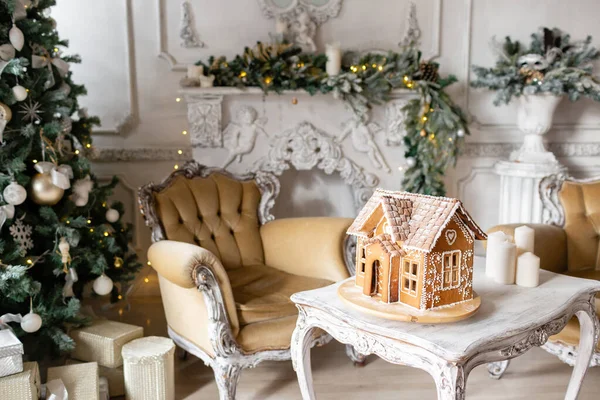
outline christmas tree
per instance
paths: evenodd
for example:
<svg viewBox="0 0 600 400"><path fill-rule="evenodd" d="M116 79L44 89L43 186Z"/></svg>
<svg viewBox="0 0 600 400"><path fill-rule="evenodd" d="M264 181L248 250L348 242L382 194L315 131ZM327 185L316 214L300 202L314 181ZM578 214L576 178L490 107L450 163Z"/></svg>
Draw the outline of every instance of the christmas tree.
<svg viewBox="0 0 600 400"><path fill-rule="evenodd" d="M110 204L108 199L117 183L116 177L107 185L100 185L90 170L89 158L93 152L91 128L99 123L98 118L88 116L86 110L79 107L78 97L86 94L85 87L72 82L69 64L81 61L77 56L61 55L69 43L59 38L54 20L50 17L49 8L55 4L55 0L0 0L0 222L0 315L21 313L24 317L20 323L9 324L24 343L26 354L33 358L51 356L70 350L75 345L66 332L68 328L85 324L87 320L80 310L85 283L93 282L93 290L99 295L111 295L112 302L120 299L120 285L113 285L113 281L125 283L131 280L140 266L134 252L129 250L130 226L122 223L123 207L120 203ZM4 323L15 318L4 316Z"/></svg>

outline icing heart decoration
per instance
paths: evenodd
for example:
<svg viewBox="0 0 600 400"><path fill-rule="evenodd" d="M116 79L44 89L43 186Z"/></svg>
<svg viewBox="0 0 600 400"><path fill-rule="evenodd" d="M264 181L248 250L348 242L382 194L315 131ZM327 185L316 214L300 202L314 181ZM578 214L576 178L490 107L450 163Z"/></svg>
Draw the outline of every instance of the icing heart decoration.
<svg viewBox="0 0 600 400"><path fill-rule="evenodd" d="M457 236L457 234L455 230L447 230L445 233L445 237L447 242L449 246L453 245L456 240Z"/></svg>

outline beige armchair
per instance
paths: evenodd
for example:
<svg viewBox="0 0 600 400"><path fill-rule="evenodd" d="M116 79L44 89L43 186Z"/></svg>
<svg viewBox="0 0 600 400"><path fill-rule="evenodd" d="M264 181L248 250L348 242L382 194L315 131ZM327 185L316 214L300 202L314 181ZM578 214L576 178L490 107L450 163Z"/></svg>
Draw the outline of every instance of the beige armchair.
<svg viewBox="0 0 600 400"><path fill-rule="evenodd" d="M526 224L535 230L535 254L539 256L542 269L582 278L600 280L600 178L588 180L576 180L561 174L544 178L540 184L540 194L544 211L544 224ZM580 332L577 318L572 318L564 329L558 334L549 338L543 348L571 366L575 363ZM488 232L501 231L514 236L514 229L524 224L512 224L493 227ZM590 362L590 366L600 366L600 341ZM506 368L506 364L493 371L489 369L494 377L500 377ZM600 299L596 298L596 311L600 318Z"/></svg>
<svg viewBox="0 0 600 400"><path fill-rule="evenodd" d="M289 360L291 339L298 311L289 298L293 293L325 286L348 277L352 272L352 258L346 255L351 249L345 233L352 219L338 218L305 218L274 220L270 210L279 191L279 183L273 174L260 173L239 176L190 162L159 184L149 184L139 190L139 199L142 212L152 232L153 243L148 252L148 258L158 274L161 294L168 325L168 333L178 346L198 357L213 368L221 399L233 399L241 370L255 365L264 360ZM321 332L315 336L313 345L324 344L332 338ZM362 355L349 351L355 362L363 361Z"/></svg>

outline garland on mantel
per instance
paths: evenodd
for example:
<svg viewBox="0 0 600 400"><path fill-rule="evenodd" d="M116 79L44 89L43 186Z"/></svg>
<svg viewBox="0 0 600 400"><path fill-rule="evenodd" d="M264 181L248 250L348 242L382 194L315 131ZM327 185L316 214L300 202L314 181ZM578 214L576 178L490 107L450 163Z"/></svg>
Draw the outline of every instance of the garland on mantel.
<svg viewBox="0 0 600 400"><path fill-rule="evenodd" d="M232 59L210 57L207 63L200 61L195 64L204 66L205 72L215 76L214 86L241 87L261 87L265 93L272 92L280 93L287 90L304 90L312 95L319 93L333 93L334 97L345 101L357 119L365 123L369 120L368 112L372 105L387 102L393 89L408 89L417 92L420 98L412 99L404 108L406 115L404 142L406 165L402 184L403 189L411 192L442 196L445 192L443 179L446 169L455 164L464 135L469 133L466 118L462 111L451 99L445 91L446 87L457 80L454 76L440 77L438 73L439 64L421 60L421 51L411 46L400 52L356 54L346 52L341 73L332 77L326 74L327 55L323 54L307 54L297 47L283 43L267 45L258 42L254 48L245 48L244 53Z"/></svg>

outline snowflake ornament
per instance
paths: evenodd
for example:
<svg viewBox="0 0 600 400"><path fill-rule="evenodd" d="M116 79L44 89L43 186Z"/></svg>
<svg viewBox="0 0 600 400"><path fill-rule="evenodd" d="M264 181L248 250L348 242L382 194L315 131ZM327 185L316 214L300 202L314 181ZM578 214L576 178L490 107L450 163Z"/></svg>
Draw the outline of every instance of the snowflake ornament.
<svg viewBox="0 0 600 400"><path fill-rule="evenodd" d="M24 121L34 122L37 121L41 121L40 113L44 113L42 112L40 103L36 102L32 102L31 99L28 103L21 105L21 110L17 112L23 114L22 119Z"/></svg>
<svg viewBox="0 0 600 400"><path fill-rule="evenodd" d="M31 238L32 231L32 227L28 225L23 224L22 220L17 220L9 229L10 233L14 240L18 243L22 256L24 256L28 250L32 249L34 246L33 242Z"/></svg>

